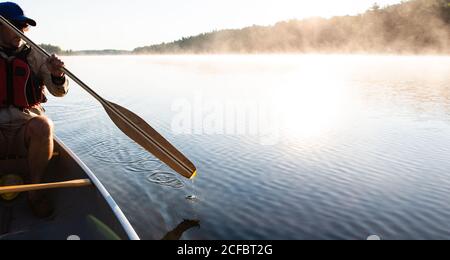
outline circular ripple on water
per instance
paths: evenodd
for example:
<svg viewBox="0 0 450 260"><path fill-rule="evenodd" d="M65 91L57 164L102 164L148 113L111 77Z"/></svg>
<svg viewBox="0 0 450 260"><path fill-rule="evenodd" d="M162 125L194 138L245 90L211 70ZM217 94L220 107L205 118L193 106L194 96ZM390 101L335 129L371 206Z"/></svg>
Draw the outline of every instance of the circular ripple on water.
<svg viewBox="0 0 450 260"><path fill-rule="evenodd" d="M89 147L89 155L98 160L106 163L115 164L125 164L125 165L138 163L144 159L140 153L136 152L131 149L128 149L125 145L115 144L111 141L105 141L94 144ZM124 147L120 149L117 147Z"/></svg>
<svg viewBox="0 0 450 260"><path fill-rule="evenodd" d="M147 180L152 183L162 186L170 187L176 189L180 189L184 187L184 186L183 182L179 179L178 179L174 173L170 172L161 171L157 171L152 173L147 176Z"/></svg>
<svg viewBox="0 0 450 260"><path fill-rule="evenodd" d="M156 159L152 159L150 158L148 159L144 159L141 161L135 163L127 164L124 168L128 171L126 172L139 173L144 173L153 172L161 170L164 166L164 164L160 161Z"/></svg>

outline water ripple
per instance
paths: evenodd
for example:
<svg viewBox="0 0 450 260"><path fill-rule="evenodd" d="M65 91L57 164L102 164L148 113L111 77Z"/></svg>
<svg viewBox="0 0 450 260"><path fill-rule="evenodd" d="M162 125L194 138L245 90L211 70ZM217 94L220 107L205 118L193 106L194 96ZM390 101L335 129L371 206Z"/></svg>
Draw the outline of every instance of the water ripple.
<svg viewBox="0 0 450 260"><path fill-rule="evenodd" d="M158 171L153 173L152 173L147 176L147 180L152 183L156 184L160 186L165 186L176 189L181 189L185 186L181 180L177 178L175 174L171 172Z"/></svg>

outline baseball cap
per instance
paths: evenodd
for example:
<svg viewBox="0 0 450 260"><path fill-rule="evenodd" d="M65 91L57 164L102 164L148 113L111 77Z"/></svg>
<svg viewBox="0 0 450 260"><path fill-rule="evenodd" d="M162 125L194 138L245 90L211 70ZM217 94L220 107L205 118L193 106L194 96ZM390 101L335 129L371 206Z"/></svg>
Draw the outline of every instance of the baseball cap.
<svg viewBox="0 0 450 260"><path fill-rule="evenodd" d="M0 15L7 19L8 20L13 23L17 23L17 22L21 23L25 23L32 26L36 26L36 22L32 19L26 16L25 16L24 12L20 6L15 3L11 2L1 2L0 5Z"/></svg>

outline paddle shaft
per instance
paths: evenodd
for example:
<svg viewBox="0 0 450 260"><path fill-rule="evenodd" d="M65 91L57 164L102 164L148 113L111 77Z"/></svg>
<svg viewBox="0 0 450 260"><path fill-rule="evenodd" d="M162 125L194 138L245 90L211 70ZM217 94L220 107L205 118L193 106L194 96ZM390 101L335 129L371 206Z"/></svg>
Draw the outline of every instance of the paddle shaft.
<svg viewBox="0 0 450 260"><path fill-rule="evenodd" d="M179 152L177 150L175 154L172 152L175 148L166 142L166 144L158 142L156 136L160 136L156 131L149 133L139 126L141 124L133 122L111 103L103 98L94 91L86 84L66 68L63 68L64 73L74 81L87 92L100 102L113 120L116 125L119 125L113 118L120 120L120 123L124 123L126 127L134 129L146 142L151 143L154 148L165 157L165 162L170 164L175 164L178 169L178 173L188 178L193 178L196 174L195 166L183 156L180 159L180 155L174 155ZM16 34L16 35L20 37L28 44L37 50L46 57L50 57L51 55L38 45L36 44L13 25L6 19L0 15L0 21ZM127 130L121 129L126 135L130 136ZM139 121L145 121L139 118ZM173 165L169 165L171 166L173 169ZM142 146L144 146L138 142Z"/></svg>
<svg viewBox="0 0 450 260"><path fill-rule="evenodd" d="M88 179L79 179L81 180L76 180L61 182L52 183L40 184L20 185L14 186L8 186L0 187L0 194L13 193L17 193L31 191L44 190L62 188L70 188L83 187L92 185L92 182Z"/></svg>

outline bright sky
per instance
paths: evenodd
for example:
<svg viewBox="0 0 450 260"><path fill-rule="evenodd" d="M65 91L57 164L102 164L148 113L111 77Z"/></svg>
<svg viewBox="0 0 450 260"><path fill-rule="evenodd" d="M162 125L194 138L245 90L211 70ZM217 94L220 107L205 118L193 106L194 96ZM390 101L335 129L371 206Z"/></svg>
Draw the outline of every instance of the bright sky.
<svg viewBox="0 0 450 260"><path fill-rule="evenodd" d="M401 2L398 0L323 0L319 1L309 0L120 0L16 0L15 2L22 6L26 14L38 22L38 27L30 29L29 36L37 42L54 44L66 49L80 50L89 49L125 49L129 50L142 46L177 40L184 36L189 36L218 29L239 28L255 24L262 25L271 25L277 22L290 19L317 16L328 17L338 15L356 14L365 11L376 2L382 6Z"/></svg>

